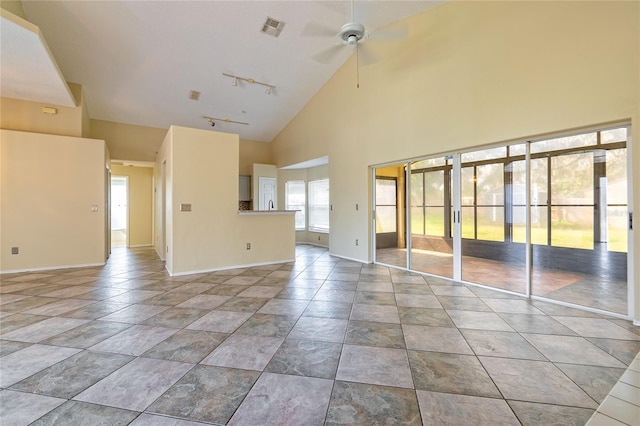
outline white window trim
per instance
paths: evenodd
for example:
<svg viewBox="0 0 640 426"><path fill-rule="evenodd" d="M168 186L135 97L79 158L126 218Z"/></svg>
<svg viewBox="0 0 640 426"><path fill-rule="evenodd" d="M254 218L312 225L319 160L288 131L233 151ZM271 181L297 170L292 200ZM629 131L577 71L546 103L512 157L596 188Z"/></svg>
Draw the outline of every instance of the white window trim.
<svg viewBox="0 0 640 426"><path fill-rule="evenodd" d="M306 181L302 180L294 180L290 181L285 181L285 207L287 210L291 210L289 205L288 194L289 194L288 187L288 183L295 183L302 184L304 190L304 194L305 198L304 201L304 205L301 210L304 214L304 220L305 218L304 224L300 227L296 226L295 229L297 231L303 231L307 230L307 189L307 185ZM297 210L299 209L294 209Z"/></svg>
<svg viewBox="0 0 640 426"><path fill-rule="evenodd" d="M329 234L330 230L330 224L328 228L315 227L311 225L309 219L311 218L310 203L311 196L310 195L311 191L310 190L311 185L318 182L324 182L326 181L329 185L329 178L324 178L322 179L318 179L311 181L307 182L307 201L306 205L307 211L307 230L310 232L320 233L325 234ZM330 212L330 203L327 204L329 210Z"/></svg>

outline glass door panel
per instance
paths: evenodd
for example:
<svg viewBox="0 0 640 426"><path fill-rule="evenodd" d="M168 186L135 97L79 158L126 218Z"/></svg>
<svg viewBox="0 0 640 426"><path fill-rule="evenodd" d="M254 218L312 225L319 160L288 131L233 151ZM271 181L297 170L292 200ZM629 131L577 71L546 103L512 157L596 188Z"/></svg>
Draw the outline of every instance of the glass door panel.
<svg viewBox="0 0 640 426"><path fill-rule="evenodd" d="M411 260L410 269L453 279L453 241L451 231L451 161L444 158L436 158L412 163L410 180L411 188L410 210L411 216Z"/></svg>
<svg viewBox="0 0 640 426"><path fill-rule="evenodd" d="M533 143L539 152L533 155L531 176L532 258L532 295L622 314L627 314L627 211L627 154L624 133L615 129L567 138L555 139ZM567 145L567 140L576 142Z"/></svg>
<svg viewBox="0 0 640 426"><path fill-rule="evenodd" d="M522 152L522 146L518 145L509 150L505 148L467 153L462 155L461 182L462 242L461 249L462 280L519 293L526 293L526 247L525 242L526 220L526 170L523 156L519 153L516 159L509 156L509 151Z"/></svg>
<svg viewBox="0 0 640 426"><path fill-rule="evenodd" d="M393 166L376 169L375 186L375 208L376 262L407 268L407 254L405 236L405 211L404 206L405 168L403 163L402 165Z"/></svg>

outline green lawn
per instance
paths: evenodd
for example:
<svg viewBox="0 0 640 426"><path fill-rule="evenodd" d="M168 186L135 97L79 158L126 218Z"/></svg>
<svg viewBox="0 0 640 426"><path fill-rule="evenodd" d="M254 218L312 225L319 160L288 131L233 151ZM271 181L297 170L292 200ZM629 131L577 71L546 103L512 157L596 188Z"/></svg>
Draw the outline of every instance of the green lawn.
<svg viewBox="0 0 640 426"><path fill-rule="evenodd" d="M593 228L572 224L564 224L558 223L552 225L552 246L586 249L593 249ZM478 222L478 239L490 241L504 241L504 227L494 222ZM608 251L627 252L627 234L626 229L619 227L608 230ZM441 216L427 214L426 221L427 236L444 236L444 220ZM533 227L531 233L532 244L547 245L547 232L546 227ZM466 222L463 217L462 238L474 238L473 231L473 219L469 218ZM513 226L513 241L525 243L525 226ZM412 232L419 235L422 230L422 217L412 216Z"/></svg>

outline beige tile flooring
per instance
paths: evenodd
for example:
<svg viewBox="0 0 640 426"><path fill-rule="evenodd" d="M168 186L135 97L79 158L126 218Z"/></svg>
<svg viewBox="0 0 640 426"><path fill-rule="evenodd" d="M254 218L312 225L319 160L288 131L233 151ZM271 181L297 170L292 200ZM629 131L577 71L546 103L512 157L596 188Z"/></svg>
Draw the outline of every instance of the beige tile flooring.
<svg viewBox="0 0 640 426"><path fill-rule="evenodd" d="M537 296L625 315L628 309L627 298L627 283L622 281L610 281L584 274L553 269L538 268L534 266L532 276L532 294ZM524 294L526 283L526 270L524 266L470 256L462 256L462 281L473 283ZM453 257L450 255L422 250L412 250L412 270L451 278L453 274ZM391 249L377 249L377 262L406 268L406 249L389 248Z"/></svg>
<svg viewBox="0 0 640 426"><path fill-rule="evenodd" d="M71 425L80 424L187 425L210 424L251 425L379 424L480 425L585 424L605 400L593 421L611 420L609 405L635 396L640 385L626 377L637 372L636 354L640 351L640 330L627 321L381 266L364 264L330 256L326 249L301 244L296 249L296 262L170 277L151 248L115 248L106 266L1 275L0 294L0 425Z"/></svg>

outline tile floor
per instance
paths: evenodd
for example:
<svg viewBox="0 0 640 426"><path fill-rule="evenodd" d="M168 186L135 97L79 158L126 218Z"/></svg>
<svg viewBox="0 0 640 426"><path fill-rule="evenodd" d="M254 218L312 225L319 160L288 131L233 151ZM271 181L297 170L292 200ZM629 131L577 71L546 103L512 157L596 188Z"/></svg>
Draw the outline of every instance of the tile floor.
<svg viewBox="0 0 640 426"><path fill-rule="evenodd" d="M116 248L106 266L3 275L0 287L0 425L97 425L189 425L204 424L255 425L377 424L486 425L585 424L605 398L612 399L593 420L611 420L606 411L616 396L637 397L640 385L629 378L638 368L626 370L640 350L640 329L625 321L439 279L332 257L323 248L301 245L296 248L296 262L175 277L168 276L152 248Z"/></svg>
<svg viewBox="0 0 640 426"><path fill-rule="evenodd" d="M627 294L628 290L626 281L555 269L538 267L534 264L532 272L532 294L550 299L626 315L628 310ZM462 256L462 280L468 282L524 294L526 286L526 266L469 256ZM449 278L453 277L453 256L436 252L413 249L412 254L412 270ZM386 248L375 251L378 263L406 268L407 249Z"/></svg>

